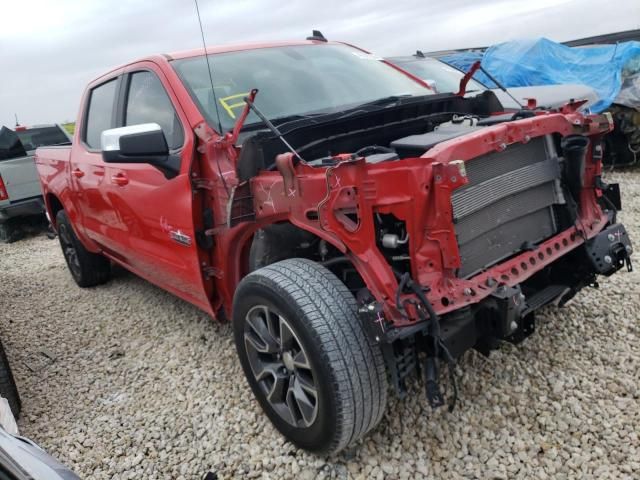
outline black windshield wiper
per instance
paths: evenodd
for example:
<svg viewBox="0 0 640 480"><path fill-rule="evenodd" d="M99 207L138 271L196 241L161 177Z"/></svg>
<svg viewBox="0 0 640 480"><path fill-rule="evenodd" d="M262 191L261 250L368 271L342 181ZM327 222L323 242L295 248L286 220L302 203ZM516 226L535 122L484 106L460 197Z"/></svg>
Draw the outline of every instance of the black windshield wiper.
<svg viewBox="0 0 640 480"><path fill-rule="evenodd" d="M334 117L337 119L348 117L358 113L371 111L372 107L381 107L385 108L397 104L403 100L409 98L417 98L410 94L403 94L385 97L353 106L340 111L322 112L289 115L270 119L273 125L280 127L292 123L302 123L309 120L313 123L320 118L325 117ZM241 130L247 131L264 128L264 122L254 122L249 124L245 124Z"/></svg>
<svg viewBox="0 0 640 480"><path fill-rule="evenodd" d="M410 94L403 94L401 95L393 95L381 98L371 101L363 103L353 108L353 109L357 109L364 108L371 106L390 106L398 103L404 99L414 97Z"/></svg>
<svg viewBox="0 0 640 480"><path fill-rule="evenodd" d="M341 112L337 119L343 119L361 113L367 113L378 110L401 104L403 100L411 98L422 98L408 94L404 95L397 95L385 97L372 101L363 103L345 110Z"/></svg>
<svg viewBox="0 0 640 480"><path fill-rule="evenodd" d="M325 115L327 115L330 113L313 113L311 114L297 114L289 115L281 117L277 117L271 120L272 124L273 124L279 127L283 126L289 123L296 122L304 120L312 120ZM253 122L249 124L245 124L242 130L245 131L253 130L257 128L264 128L264 123L260 121L256 122Z"/></svg>

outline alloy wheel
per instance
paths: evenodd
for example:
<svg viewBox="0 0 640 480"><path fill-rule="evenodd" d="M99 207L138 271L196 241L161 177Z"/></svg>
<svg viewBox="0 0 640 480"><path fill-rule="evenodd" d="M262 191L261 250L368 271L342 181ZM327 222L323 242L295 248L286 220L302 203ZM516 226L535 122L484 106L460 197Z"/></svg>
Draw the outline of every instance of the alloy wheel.
<svg viewBox="0 0 640 480"><path fill-rule="evenodd" d="M306 352L292 327L284 317L265 305L258 305L249 310L245 318L244 341L249 362L254 376L270 405L279 416L288 423L296 427L310 427L314 422L318 413L318 393L313 371Z"/></svg>

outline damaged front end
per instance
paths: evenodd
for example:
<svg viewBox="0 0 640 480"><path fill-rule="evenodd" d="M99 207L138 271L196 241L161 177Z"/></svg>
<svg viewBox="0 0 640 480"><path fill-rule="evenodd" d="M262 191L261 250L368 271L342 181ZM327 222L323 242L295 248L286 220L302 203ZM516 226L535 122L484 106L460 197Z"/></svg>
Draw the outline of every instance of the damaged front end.
<svg viewBox="0 0 640 480"><path fill-rule="evenodd" d="M438 384L440 363L447 367L455 388L455 359L472 347L487 355L501 341L520 342L535 330L535 310L552 303L563 305L585 286L597 286L597 275L610 275L624 266L630 270L632 249L626 229L615 218L620 205L618 186L605 184L601 178L603 138L612 126L608 115L583 116L570 110L560 113L532 111L514 121L500 121L488 114L496 110L491 93L468 99L448 95L351 117L288 129L284 146L280 132L261 132L245 140L235 165L238 176L225 207L228 232L219 236L216 248L223 271L241 274L239 265L224 264L236 247L256 232L252 247L270 262L301 255L323 264L344 281L357 298L360 316L372 342L381 344L396 392L405 394L405 379L417 370L423 372L428 400L434 408L446 403ZM219 290L233 291L220 281Z"/></svg>
<svg viewBox="0 0 640 480"><path fill-rule="evenodd" d="M486 355L502 341L518 343L535 331L535 310L552 303L562 306L585 286L597 286L597 275L609 276L624 267L630 272L632 247L624 226L616 221L616 212L621 206L618 185L605 185L601 177L602 136L607 130L608 117L582 117L572 114L567 117L545 115L502 125L495 136L486 131L437 145L423 156L433 158L434 172L430 189L449 192L451 209L439 207L435 217L449 217L452 229L441 224L437 230L426 227L424 237L438 241L445 258L440 258L442 270L431 272L431 260L421 264L412 260L410 287L400 281L395 297L401 320L416 318L415 326L400 326L390 321L384 331L379 313L384 303L375 301L360 308L362 319L370 328L372 338L383 343L394 386L402 394L405 390L404 379L418 366L422 366L428 400L433 407L443 404L442 396L431 381L437 374L437 357L451 367L453 360L472 347ZM464 159L464 168L457 164L457 171L467 179L462 182L455 175L456 160L437 163L438 158L457 159L477 145L494 144L492 151ZM447 251L452 234L456 240L456 248ZM431 205L439 205L433 195ZM420 248L413 256L420 258Z"/></svg>

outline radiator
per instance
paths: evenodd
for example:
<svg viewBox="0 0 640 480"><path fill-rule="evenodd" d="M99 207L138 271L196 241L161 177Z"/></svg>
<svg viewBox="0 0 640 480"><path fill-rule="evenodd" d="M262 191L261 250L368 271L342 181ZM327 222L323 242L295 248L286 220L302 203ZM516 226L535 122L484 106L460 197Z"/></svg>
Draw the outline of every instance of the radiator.
<svg viewBox="0 0 640 480"><path fill-rule="evenodd" d="M487 154L465 162L469 183L452 194L453 215L461 259L461 266L458 277L467 278L524 250L525 246L538 243L559 232L552 206L565 203L560 183L561 166L551 137L539 137L526 144L515 144L507 147L504 151Z"/></svg>

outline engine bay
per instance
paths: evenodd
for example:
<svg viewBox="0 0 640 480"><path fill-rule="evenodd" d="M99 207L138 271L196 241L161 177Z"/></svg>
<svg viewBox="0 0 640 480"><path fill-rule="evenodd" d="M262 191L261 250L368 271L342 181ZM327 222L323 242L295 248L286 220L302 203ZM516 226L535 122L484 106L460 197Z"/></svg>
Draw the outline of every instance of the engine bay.
<svg viewBox="0 0 640 480"><path fill-rule="evenodd" d="M486 91L474 97L467 98L450 95L433 95L391 106L379 108L373 111L360 111L348 112L340 116L331 115L310 121L290 122L287 128L280 128L281 133L307 163L313 166L329 166L336 162L332 158L336 155L346 153L358 154L365 157L368 163L377 163L421 155L437 143L460 136L486 125L486 121L492 114L501 113L504 109L493 92ZM238 162L238 172L241 180L248 180L260 171L273 169L276 156L286 150L280 138L270 131L264 130L247 137L243 142ZM508 121L513 115L509 114L501 121Z"/></svg>

